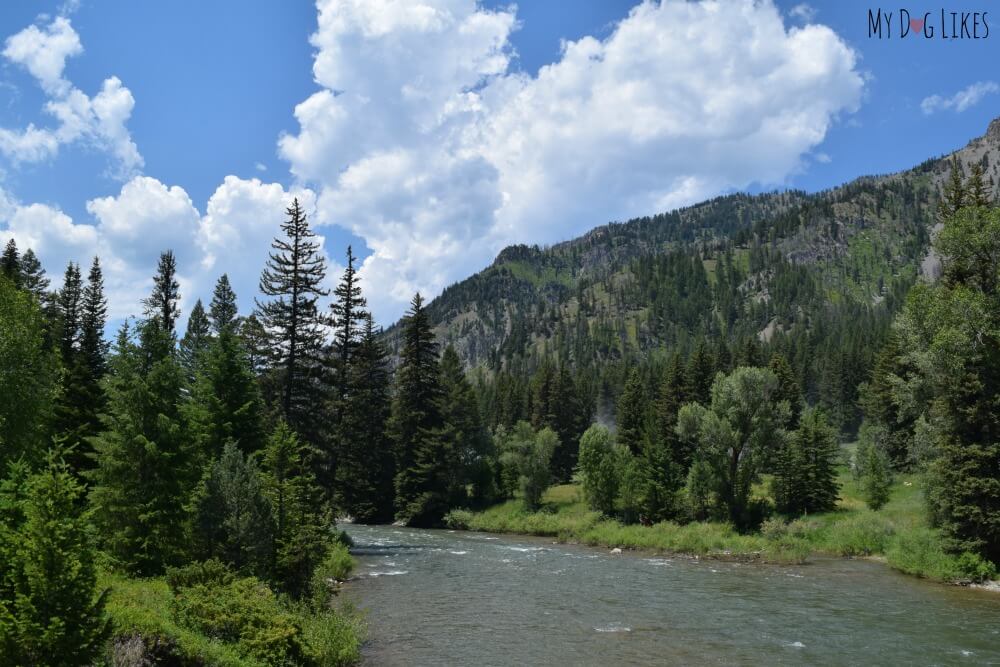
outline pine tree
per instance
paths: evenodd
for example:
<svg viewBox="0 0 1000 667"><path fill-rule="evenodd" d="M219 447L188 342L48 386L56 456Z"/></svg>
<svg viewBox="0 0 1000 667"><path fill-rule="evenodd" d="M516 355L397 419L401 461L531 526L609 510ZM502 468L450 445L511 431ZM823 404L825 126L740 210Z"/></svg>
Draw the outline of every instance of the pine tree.
<svg viewBox="0 0 1000 667"><path fill-rule="evenodd" d="M777 457L777 468L773 482L775 499L779 511L792 515L830 511L835 507L839 489L836 479L836 467L838 451L836 435L820 411L813 408L804 412L798 429L786 441Z"/></svg>
<svg viewBox="0 0 1000 667"><path fill-rule="evenodd" d="M958 162L957 157L953 156L951 160L951 168L948 181L944 185L941 198L938 205L938 215L939 221L943 222L958 212L967 202L967 194L963 183L961 166Z"/></svg>
<svg viewBox="0 0 1000 667"><path fill-rule="evenodd" d="M185 373L188 384L193 383L200 364L202 363L211 341L211 326L200 299L198 299L191 310L184 336L180 339L178 354L178 359Z"/></svg>
<svg viewBox="0 0 1000 667"><path fill-rule="evenodd" d="M34 295L37 300L41 303L45 303L47 296L47 292L50 282L46 276L40 262L32 249L28 248L22 256L20 263L20 284L21 288Z"/></svg>
<svg viewBox="0 0 1000 667"><path fill-rule="evenodd" d="M192 501L192 530L197 558L203 560L218 558L238 571L243 570L257 576L266 577L271 562L273 542L273 531L271 505L265 495L255 458L245 455L231 442L226 444L219 458L211 463L206 475L195 492Z"/></svg>
<svg viewBox="0 0 1000 667"><path fill-rule="evenodd" d="M11 237L5 246L3 254L0 257L0 274L10 280L19 289L22 285L21 264L20 255L15 240Z"/></svg>
<svg viewBox="0 0 1000 667"><path fill-rule="evenodd" d="M110 629L104 610L107 591L99 593L96 587L95 549L90 510L83 510L83 489L63 463L50 453L47 467L28 478L25 470L8 480L0 491L0 624L0 662L11 665L35 665L70 666L92 664L103 651Z"/></svg>
<svg viewBox="0 0 1000 667"><path fill-rule="evenodd" d="M436 525L448 509L449 483L452 454L443 430L444 424L441 412L442 392L436 342L419 292L414 298L403 322L403 340L399 366L396 375L396 388L390 428L394 442L397 463L395 483L397 518L416 526Z"/></svg>
<svg viewBox="0 0 1000 667"><path fill-rule="evenodd" d="M892 480L888 457L878 447L870 446L863 454L861 484L863 496L868 507L874 511L881 509L889 501Z"/></svg>
<svg viewBox="0 0 1000 667"><path fill-rule="evenodd" d="M264 450L262 465L265 490L270 501L274 523L274 577L283 590L297 597L306 592L315 568L326 557L334 527L333 518L323 498L323 490L317 483L312 472L315 450L301 441L285 422L279 421Z"/></svg>
<svg viewBox="0 0 1000 667"><path fill-rule="evenodd" d="M802 394L793 370L785 357L776 353L771 358L768 367L778 378L778 389L777 400L788 402L791 416L790 426L794 427L798 422L802 407Z"/></svg>
<svg viewBox="0 0 1000 667"><path fill-rule="evenodd" d="M972 165L971 173L966 188L966 196L967 206L986 207L991 204L991 194L984 181L983 167L979 162Z"/></svg>
<svg viewBox="0 0 1000 667"><path fill-rule="evenodd" d="M81 354L95 383L102 379L106 370L107 345L104 339L104 331L107 320L107 301L104 294L103 274L98 258L94 257L82 298L80 348Z"/></svg>
<svg viewBox="0 0 1000 667"><path fill-rule="evenodd" d="M393 515L393 463L392 448L387 429L390 412L390 380L386 353L375 332L372 320L368 315L360 343L353 353L348 380L349 388L344 399L339 435L341 444L336 471L335 502L339 508L362 523L383 522L391 520Z"/></svg>
<svg viewBox="0 0 1000 667"><path fill-rule="evenodd" d="M617 411L617 433L616 438L618 443L628 448L631 453L638 455L642 448L644 437L644 429L646 418L646 405L647 401L641 377L637 369L632 369L618 402Z"/></svg>
<svg viewBox="0 0 1000 667"><path fill-rule="evenodd" d="M708 350L706 342L702 338L689 358L685 373L685 390L688 400L704 404L710 400L711 388L715 378L715 372L714 363Z"/></svg>
<svg viewBox="0 0 1000 667"><path fill-rule="evenodd" d="M190 442L179 409L184 377L173 350L173 337L157 317L139 325L139 345L120 338L108 386L108 412L104 419L104 431L92 441L97 454L97 466L92 473L91 502L98 508L96 517L106 549L129 570L145 575L160 574L164 565L176 562L182 553L184 541L184 512L178 499L187 497L192 485Z"/></svg>
<svg viewBox="0 0 1000 667"><path fill-rule="evenodd" d="M250 369L254 376L260 378L268 370L270 361L270 340L267 332L256 315L251 314L239 323L239 336L247 355L247 361Z"/></svg>
<svg viewBox="0 0 1000 667"><path fill-rule="evenodd" d="M275 354L280 412L289 425L314 445L319 441L316 408L322 401L321 356L324 333L316 301L328 293L322 286L325 275L325 261L297 198L286 211L289 219L280 225L287 238L274 239L268 261L260 279L260 289L263 294L276 298L264 303L257 302L260 318L271 339Z"/></svg>
<svg viewBox="0 0 1000 667"><path fill-rule="evenodd" d="M465 490L477 477L481 485L487 479L481 469L490 447L490 441L483 427L474 390L467 378L461 361L453 346L449 345L442 355L440 364L441 368L443 395L443 416L448 434L451 439L454 454L452 479L450 483L453 496L450 501L451 506L465 505L467 501Z"/></svg>
<svg viewBox="0 0 1000 667"><path fill-rule="evenodd" d="M223 274L218 280L215 286L209 312L212 330L216 335L221 334L224 330L236 328L238 310L237 303L237 297L230 284L227 274Z"/></svg>
<svg viewBox="0 0 1000 667"><path fill-rule="evenodd" d="M153 279L154 285L152 294L144 300L145 314L151 321L155 321L162 328L172 336L174 332L175 323L179 316L178 302L180 297L179 290L179 284L176 278L176 260L171 249L160 254L158 262L157 272Z"/></svg>
<svg viewBox="0 0 1000 667"><path fill-rule="evenodd" d="M56 300L60 322L60 331L59 340L61 356L64 366L71 367L76 360L76 354L79 349L81 334L81 318L82 283L79 266L71 262L66 269L63 286L59 292Z"/></svg>

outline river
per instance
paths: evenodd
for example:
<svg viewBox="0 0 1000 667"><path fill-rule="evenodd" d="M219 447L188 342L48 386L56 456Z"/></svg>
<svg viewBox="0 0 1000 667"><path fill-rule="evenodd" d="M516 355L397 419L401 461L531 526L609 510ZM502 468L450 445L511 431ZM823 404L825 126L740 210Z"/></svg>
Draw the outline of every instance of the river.
<svg viewBox="0 0 1000 667"><path fill-rule="evenodd" d="M608 550L553 543L550 539L450 531L352 525L344 527L354 540L358 568L343 595L368 613L369 639L364 651L366 665L662 665L666 664L957 665L1000 664L1000 594L940 585L901 575L878 563L824 558L799 567L721 562L630 553L612 555Z"/></svg>

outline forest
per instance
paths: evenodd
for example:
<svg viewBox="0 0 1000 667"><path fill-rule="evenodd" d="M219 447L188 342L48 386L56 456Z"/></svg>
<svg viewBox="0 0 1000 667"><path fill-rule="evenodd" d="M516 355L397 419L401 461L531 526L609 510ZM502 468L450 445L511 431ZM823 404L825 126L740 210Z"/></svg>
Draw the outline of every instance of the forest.
<svg viewBox="0 0 1000 667"><path fill-rule="evenodd" d="M925 484L925 518L959 576L975 581L994 577L1000 553L1000 211L981 163L966 173L956 160L938 192L930 180L853 184L822 200L792 192L753 199L740 195L625 226L548 253L524 246L506 249L488 273L451 288L429 305L417 293L402 321L383 333L368 310L351 247L335 290L326 291L327 265L299 201L291 203L262 272L253 312L241 314L227 275L219 276L210 304L194 303L181 333L177 260L169 249L161 254L143 312L106 340L107 310L100 259L66 267L61 287L54 291L34 251L8 243L0 260L0 575L0 662L7 665L112 663L129 652L182 663L343 665L357 660L365 628L337 592L352 569L349 540L336 521L467 527L481 511L516 498L526 513L544 512L545 494L555 484L576 483L589 510L627 528L719 524L739 535L786 534L789 521L834 510L841 491L837 468L846 463L871 510L885 506L894 477L918 473ZM849 239L848 251L817 261L816 255L851 232L836 216L860 202L897 222ZM472 289L481 319L461 336L442 323ZM939 279L920 279L914 266L931 242L941 262ZM827 244L802 244L804 234Z"/></svg>

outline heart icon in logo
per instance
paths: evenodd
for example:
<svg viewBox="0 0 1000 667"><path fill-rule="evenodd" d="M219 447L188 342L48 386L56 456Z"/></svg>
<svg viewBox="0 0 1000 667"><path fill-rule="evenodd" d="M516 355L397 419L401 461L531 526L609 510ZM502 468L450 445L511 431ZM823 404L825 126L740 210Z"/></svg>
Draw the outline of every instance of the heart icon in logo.
<svg viewBox="0 0 1000 667"><path fill-rule="evenodd" d="M914 33L918 33L922 31L924 26L924 19L910 19L909 23L911 29Z"/></svg>

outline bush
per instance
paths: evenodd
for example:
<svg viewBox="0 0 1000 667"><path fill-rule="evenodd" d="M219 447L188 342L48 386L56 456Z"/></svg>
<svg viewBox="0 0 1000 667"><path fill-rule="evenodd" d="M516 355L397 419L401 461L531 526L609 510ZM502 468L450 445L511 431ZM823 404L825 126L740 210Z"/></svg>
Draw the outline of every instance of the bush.
<svg viewBox="0 0 1000 667"><path fill-rule="evenodd" d="M364 634L364 629L359 621L356 613L350 609L345 609L338 612L315 613L304 616L303 627L307 656L309 664L325 667L356 664L360 658L361 638Z"/></svg>
<svg viewBox="0 0 1000 667"><path fill-rule="evenodd" d="M228 585L235 577L232 571L223 563L216 559L194 562L180 567L168 568L165 577L167 583L172 593L176 594L180 589L201 585Z"/></svg>
<svg viewBox="0 0 1000 667"><path fill-rule="evenodd" d="M964 552L958 558L957 564L960 571L972 582L981 582L991 580L996 577L997 572L996 567L993 563L984 559L978 554L971 552Z"/></svg>
<svg viewBox="0 0 1000 667"><path fill-rule="evenodd" d="M444 518L445 525L449 528L457 530L469 530L470 521L473 519L473 512L462 509L455 509L446 514Z"/></svg>
<svg viewBox="0 0 1000 667"><path fill-rule="evenodd" d="M878 515L870 513L863 513L833 524L830 528L827 539L832 551L847 557L866 556L884 552L889 539L894 533L893 525L886 519Z"/></svg>
<svg viewBox="0 0 1000 667"><path fill-rule="evenodd" d="M354 567L355 563L346 546L336 543L331 546L326 557L317 567L314 572L311 583L311 589L316 609L322 609L328 606L330 598L338 592L339 582L347 579Z"/></svg>

